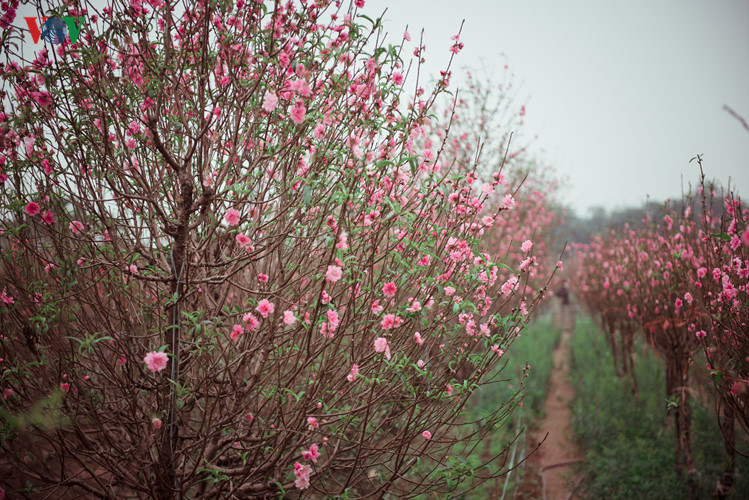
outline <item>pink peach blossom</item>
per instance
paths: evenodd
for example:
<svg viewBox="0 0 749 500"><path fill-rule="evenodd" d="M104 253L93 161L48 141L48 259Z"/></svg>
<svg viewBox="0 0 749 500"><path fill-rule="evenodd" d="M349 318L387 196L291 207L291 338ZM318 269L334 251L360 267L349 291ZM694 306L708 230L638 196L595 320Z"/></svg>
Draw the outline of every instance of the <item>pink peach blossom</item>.
<svg viewBox="0 0 749 500"><path fill-rule="evenodd" d="M233 327L231 334L231 339L235 341L238 340L239 336L244 332L244 328L240 325L236 323Z"/></svg>
<svg viewBox="0 0 749 500"><path fill-rule="evenodd" d="M74 234L78 234L83 231L84 227L83 223L74 220L69 224L69 228Z"/></svg>
<svg viewBox="0 0 749 500"><path fill-rule="evenodd" d="M301 100L297 100L294 106L290 112L290 116L293 122L297 124L301 124L304 120L306 112L306 108Z"/></svg>
<svg viewBox="0 0 749 500"><path fill-rule="evenodd" d="M251 331L257 329L260 325L259 320L251 313L245 313L243 316L243 322L247 324L246 328L245 326L246 331Z"/></svg>
<svg viewBox="0 0 749 500"><path fill-rule="evenodd" d="M31 92L31 96L34 101L38 104L43 107L49 106L52 102L51 94L44 90L39 91L35 91Z"/></svg>
<svg viewBox="0 0 749 500"><path fill-rule="evenodd" d="M384 352L387 360L391 359L390 350L387 340L383 337L377 337L374 342L374 350L377 352Z"/></svg>
<svg viewBox="0 0 749 500"><path fill-rule="evenodd" d="M313 443L308 450L302 450L302 458L305 460L311 461L314 463L316 463L319 456L320 456L318 444Z"/></svg>
<svg viewBox="0 0 749 500"><path fill-rule="evenodd" d="M239 224L240 214L238 210L234 209L228 209L224 217L224 220L228 225L233 226Z"/></svg>
<svg viewBox="0 0 749 500"><path fill-rule="evenodd" d="M240 233L236 235L236 241L241 247L245 248L249 251L253 250L251 246L251 241L249 237L242 233Z"/></svg>
<svg viewBox="0 0 749 500"><path fill-rule="evenodd" d="M266 299L261 300L255 310L260 313L263 318L266 318L275 311L274 304L270 302Z"/></svg>
<svg viewBox="0 0 749 500"><path fill-rule="evenodd" d="M514 290L518 287L518 280L516 276L512 276L501 286L501 290L504 295L508 295Z"/></svg>
<svg viewBox="0 0 749 500"><path fill-rule="evenodd" d="M329 265L327 269L326 276L326 281L334 283L338 281L342 278L342 271L339 266Z"/></svg>
<svg viewBox="0 0 749 500"><path fill-rule="evenodd" d="M358 375L359 373L359 368L357 364L353 364L350 370L350 372L347 376L347 380L352 383Z"/></svg>
<svg viewBox="0 0 749 500"><path fill-rule="evenodd" d="M152 351L147 353L143 360L151 371L155 373L161 371L166 368L168 360L168 355L164 352L160 352Z"/></svg>
<svg viewBox="0 0 749 500"><path fill-rule="evenodd" d="M502 203L504 208L511 210L516 206L516 202L514 198L511 194L508 194L504 196Z"/></svg>
<svg viewBox="0 0 749 500"><path fill-rule="evenodd" d="M320 140L323 138L325 130L325 125L321 123L316 125L314 129L313 134L316 139Z"/></svg>
<svg viewBox="0 0 749 500"><path fill-rule="evenodd" d="M285 310L283 316L283 323L286 325L293 325L297 320L297 319L294 314L291 310Z"/></svg>
<svg viewBox="0 0 749 500"><path fill-rule="evenodd" d="M310 484L309 476L312 471L311 467L308 465L303 465L298 462L295 462L294 467L294 472L296 476L295 486L301 490L308 488Z"/></svg>
<svg viewBox="0 0 749 500"><path fill-rule="evenodd" d="M385 350L388 346L387 341L384 337L379 337L375 339L374 344L374 348L376 352L384 352Z"/></svg>
<svg viewBox="0 0 749 500"><path fill-rule="evenodd" d="M34 202L30 202L25 206L25 211L29 216L33 216L37 215L40 211L40 207L38 203Z"/></svg>
<svg viewBox="0 0 749 500"><path fill-rule="evenodd" d="M262 106L265 111L269 113L273 111L277 105L278 101L278 98L275 93L269 92L265 94L264 99L263 106Z"/></svg>
<svg viewBox="0 0 749 500"><path fill-rule="evenodd" d="M24 140L25 149L28 156L30 156L33 154L33 150L35 142L35 138L34 137L29 135Z"/></svg>
<svg viewBox="0 0 749 500"><path fill-rule="evenodd" d="M330 331L335 331L338 327L340 322L340 318L338 312L334 309L329 309L326 314L328 320L328 324Z"/></svg>
<svg viewBox="0 0 749 500"><path fill-rule="evenodd" d="M395 327L396 320L396 316L393 314L386 314L383 318L381 322L381 327L386 330L391 329Z"/></svg>

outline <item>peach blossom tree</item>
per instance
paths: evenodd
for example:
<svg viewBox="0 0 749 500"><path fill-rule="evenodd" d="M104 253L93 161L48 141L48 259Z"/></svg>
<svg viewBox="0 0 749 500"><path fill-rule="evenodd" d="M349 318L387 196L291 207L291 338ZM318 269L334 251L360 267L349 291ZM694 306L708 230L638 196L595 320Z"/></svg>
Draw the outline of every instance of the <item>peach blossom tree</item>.
<svg viewBox="0 0 749 500"><path fill-rule="evenodd" d="M485 245L481 232L506 211L495 192L467 181L464 165L440 168L441 143L417 152L408 141L426 128L432 103L447 87L404 93L404 72L412 58L408 33L388 43L379 19L363 14L364 2L171 1L153 0L97 4L72 0L55 13L34 2L42 15L80 18L78 39L31 47L11 18L2 41L0 143L1 340L0 485L10 492L64 496L166 498L373 497L455 492L506 472L503 454L476 465L462 458L509 415L517 401L508 401L477 426L462 414L469 397L498 363L529 316L501 310L510 301L524 301L530 313L541 292L519 288L519 271L506 270L499 280L501 249ZM498 174L481 182L499 186ZM457 54L459 41L445 47Z"/></svg>
<svg viewBox="0 0 749 500"><path fill-rule="evenodd" d="M466 182L493 196L489 198L489 213L481 219L486 226L482 231L484 240L490 248L503 251L501 261L506 266L500 269L499 278L504 281L516 270L520 271L524 285L534 290L545 287L548 276L555 268L563 268L560 259L564 243L559 241L557 228L563 223L561 215L563 211L557 199L559 183L553 171L534 156L531 150L533 139L525 136L523 132L526 109L507 66L497 82L488 76L477 76L467 71L465 88L457 89L448 107L443 101L436 123L431 125L426 143L445 143L439 159L443 169L457 168L464 173ZM450 193L450 201L459 200L467 194L457 189ZM443 71L441 82L449 82L451 74ZM521 310L520 301L511 304ZM480 178L492 181L478 182Z"/></svg>

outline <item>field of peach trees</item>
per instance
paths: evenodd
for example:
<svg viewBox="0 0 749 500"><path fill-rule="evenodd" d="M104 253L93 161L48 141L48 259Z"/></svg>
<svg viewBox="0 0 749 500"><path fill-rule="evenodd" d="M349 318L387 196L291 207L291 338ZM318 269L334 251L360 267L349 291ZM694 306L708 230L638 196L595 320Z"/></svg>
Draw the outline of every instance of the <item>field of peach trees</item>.
<svg viewBox="0 0 749 500"><path fill-rule="evenodd" d="M699 177L696 192L646 213L644 221L568 244L555 174L537 160L522 128L525 109L508 80L500 84L470 73L460 90L450 82L463 50L459 27L444 48L451 61L438 75L423 74L424 46L416 34L388 32L364 1L67 1L57 10L33 0L38 13L67 25L66 38L56 39L50 23L39 24L42 43L29 46L16 18L17 0L2 1L0 56L0 451L0 498L477 498L532 497L528 486L536 480L529 456L545 447L529 441L519 418L537 419L558 332L548 324L562 277L608 347L623 398L637 407L652 388L636 374L639 353L654 352L666 372L658 419L672 437L671 463L681 487L674 497L736 498L749 451L749 212L738 196ZM696 404L708 409L721 430L708 438L723 445L719 474L703 470L694 450L702 443L689 411ZM581 468L578 484L590 481L594 472Z"/></svg>
<svg viewBox="0 0 749 500"><path fill-rule="evenodd" d="M699 368L709 375L715 395L714 406L720 418L726 453L725 471L716 488L716 496L723 497L730 491L736 466L736 454L745 454L737 446L736 427L744 438L749 430L749 326L749 208L731 193L717 200L713 186L706 185L701 156L693 159L699 166L701 176L697 192L672 205L666 204L661 217L656 218L646 215L643 224L596 236L591 243L578 246L579 268L576 280L577 292L593 313L600 315L617 373L627 376L633 399L637 401L639 390L635 369L635 334L641 330L646 342L655 350L665 366L665 388L675 442L675 467L685 477L690 497L696 497L699 474L693 455L693 433L690 418L690 401L693 388L690 382L691 365L697 362L703 364Z"/></svg>

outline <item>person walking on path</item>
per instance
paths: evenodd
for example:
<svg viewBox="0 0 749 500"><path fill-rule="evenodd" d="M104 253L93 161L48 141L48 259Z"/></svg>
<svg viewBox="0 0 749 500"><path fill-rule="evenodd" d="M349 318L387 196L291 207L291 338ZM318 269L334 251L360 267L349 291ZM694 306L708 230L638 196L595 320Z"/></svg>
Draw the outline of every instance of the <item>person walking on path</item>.
<svg viewBox="0 0 749 500"><path fill-rule="evenodd" d="M560 288L555 293L556 296L560 298L561 303L560 306L560 326L563 332L572 330L573 323L572 306L570 300L569 283L569 279L564 279Z"/></svg>

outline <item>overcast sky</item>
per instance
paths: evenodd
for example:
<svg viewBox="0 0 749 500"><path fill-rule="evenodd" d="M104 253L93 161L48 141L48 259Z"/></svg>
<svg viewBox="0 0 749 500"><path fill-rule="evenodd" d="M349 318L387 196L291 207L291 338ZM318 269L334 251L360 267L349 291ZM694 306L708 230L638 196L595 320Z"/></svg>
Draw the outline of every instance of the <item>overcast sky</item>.
<svg viewBox="0 0 749 500"><path fill-rule="evenodd" d="M569 181L562 197L582 216L594 205L610 209L641 204L648 194L656 200L680 196L682 183L697 180L697 167L688 160L702 153L707 174L726 183L730 177L744 198L749 198L749 132L722 108L727 104L749 121L749 3L745 0L690 0L605 2L593 0L577 1L367 0L364 12L375 16L388 9L384 23L394 41L399 41L407 23L414 42L423 27L428 70L435 73L447 62L451 36L457 33L462 19L464 48L457 63L475 68L497 68L497 75L506 62L527 95L526 128L539 136L535 144L544 159Z"/></svg>

